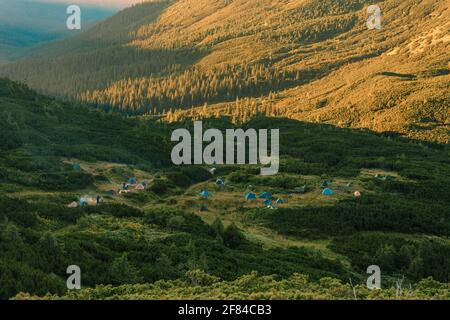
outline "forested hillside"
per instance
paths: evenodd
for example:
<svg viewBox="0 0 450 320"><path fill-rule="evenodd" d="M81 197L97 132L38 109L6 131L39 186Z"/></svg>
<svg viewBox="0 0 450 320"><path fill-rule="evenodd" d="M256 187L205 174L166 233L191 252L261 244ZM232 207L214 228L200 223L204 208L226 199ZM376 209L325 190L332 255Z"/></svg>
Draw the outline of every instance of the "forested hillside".
<svg viewBox="0 0 450 320"><path fill-rule="evenodd" d="M319 0L178 0L174 1L150 1L125 10L80 36L47 46L30 58L1 68L0 73L25 82L44 93L89 103L107 110L121 111L131 115L148 114L177 114L174 118L231 115L238 122L260 113L313 122L324 122L346 127L363 127L378 131L394 131L418 139L448 143L450 70L448 66L450 11L445 1L435 0L378 1L354 0L345 1ZM382 11L382 30L370 30L366 27L367 7L374 4L379 5ZM242 111L236 111L235 104L238 98ZM188 113L178 110L201 107Z"/></svg>
<svg viewBox="0 0 450 320"><path fill-rule="evenodd" d="M242 126L253 128L279 128L282 142L280 172L277 176L263 177L256 166L221 166L212 174L209 166L172 166L170 160L170 135L173 129L193 126L189 119L171 124L141 117L132 118L62 102L37 94L24 85L1 79L0 84L0 216L0 299L31 299L37 297L72 299L164 299L168 298L261 299L354 299L353 285L358 299L448 299L450 267L450 193L450 164L448 147L364 130L344 129L332 126L258 116ZM82 292L68 292L66 288L66 268L74 263L82 269ZM379 265L382 271L382 290L372 291L365 289L368 265ZM244 197L250 189L256 194L271 192L273 200L282 199L275 211L262 204L262 199L248 200ZM233 126L228 117L205 119L205 125L224 130ZM123 193L125 183L133 178L147 185L139 190L132 185ZM324 196L321 186L325 181L335 192L333 196ZM200 190L210 189L210 198L199 197ZM223 187L216 186L218 177L226 182ZM95 204L96 196L101 196L103 202ZM400 280L403 290L396 288Z"/></svg>

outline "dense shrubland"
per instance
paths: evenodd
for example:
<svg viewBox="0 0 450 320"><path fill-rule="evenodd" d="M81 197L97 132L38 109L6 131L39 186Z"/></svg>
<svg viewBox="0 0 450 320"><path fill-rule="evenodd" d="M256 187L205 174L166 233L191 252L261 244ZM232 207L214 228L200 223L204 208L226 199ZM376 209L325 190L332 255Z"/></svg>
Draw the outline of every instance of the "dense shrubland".
<svg viewBox="0 0 450 320"><path fill-rule="evenodd" d="M73 291L61 296L49 295L42 298L22 293L16 296L15 299L45 299L50 300L83 299L105 300L114 299L135 299L139 300L168 299L194 299L231 300L235 299L248 300L286 299L298 300L323 299L350 300L390 299L394 300L411 299L429 299L446 300L450 298L448 285L437 282L429 278L423 280L411 287L405 286L400 292L393 286L387 286L381 290L370 290L360 283L353 287L337 279L329 278L323 278L318 281L312 281L309 277L297 273L285 279L281 280L273 276L263 276L253 273L240 277L233 281L224 281L217 277L212 276L200 270L194 270L187 273L183 279L172 281L158 281L153 284L113 286L99 286L79 291Z"/></svg>
<svg viewBox="0 0 450 320"><path fill-rule="evenodd" d="M1 241L1 285L0 297L4 299L23 291L41 295L47 292L60 293L64 291L65 268L73 263L83 267L83 286L93 286L97 284L111 284L116 285L157 281L163 279L177 279L183 277L185 272L198 268L225 279L231 279L251 272L255 270L262 274L278 274L281 278L300 270L315 279L328 275L338 277L346 273L341 264L322 257L314 251L298 248L279 250L264 250L259 246L247 241L236 226L232 225L217 231L207 225L197 216L176 211L158 210L151 210L144 213L129 207L113 205L72 209L56 204L29 204L25 201L3 197L1 199L0 231ZM47 223L50 223L52 231L48 231Z"/></svg>

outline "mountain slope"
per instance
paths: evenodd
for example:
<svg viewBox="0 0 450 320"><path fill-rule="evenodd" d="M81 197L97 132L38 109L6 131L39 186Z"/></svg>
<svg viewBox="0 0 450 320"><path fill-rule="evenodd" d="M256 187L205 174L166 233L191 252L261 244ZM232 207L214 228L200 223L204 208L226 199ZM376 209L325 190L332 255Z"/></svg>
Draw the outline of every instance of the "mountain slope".
<svg viewBox="0 0 450 320"><path fill-rule="evenodd" d="M67 5L25 0L3 0L0 4L0 60L17 58L27 54L28 50L36 45L67 37L79 31L68 31L66 25L67 14L66 13ZM99 8L88 6L81 6L82 12L82 28L86 30L96 22L114 14L114 10L103 8Z"/></svg>
<svg viewBox="0 0 450 320"><path fill-rule="evenodd" d="M208 293L211 298L234 297L256 298L248 295L249 283L273 289L279 298L294 298L291 286L285 289L284 284L297 280L309 286L297 298L315 297L325 299L352 297L348 279L365 286L367 265L379 265L383 271L383 289L377 298L392 298L396 292L390 289L401 274L419 297L447 299L450 264L450 231L449 204L450 165L447 146L376 134L367 130L344 129L327 125L304 123L292 120L257 117L244 126L252 128L280 128L281 155L280 174L268 177L259 175L259 168L252 166L218 166L214 176L207 166L171 166L169 159L172 144L169 140L172 129L192 126L191 122L164 124L138 117L128 118L61 102L37 94L23 85L0 78L0 258L0 298L27 298L26 292L35 295L57 294L63 298L156 298L205 297ZM243 198L250 184L257 194L268 191L286 201L276 210L270 210L258 200L250 203ZM66 288L66 267L75 263L81 267L83 291L72 295ZM124 194L115 193L131 177L148 180L148 189ZM102 195L105 201L100 205L68 207L71 202ZM233 125L224 118L219 120L205 120L205 126L226 129ZM328 178L335 193L332 197L323 196L320 184ZM212 199L200 199L198 195L201 189L211 190ZM225 188L215 188L218 176L226 181ZM306 184L305 193L293 193L292 189ZM337 291L328 294L330 276ZM160 292L158 286L168 284L173 289ZM373 296L361 288L360 293L369 298ZM361 191L361 197L353 197L356 190ZM423 278L432 277L443 284ZM271 298L261 292L261 298ZM197 284L192 292L191 283Z"/></svg>
<svg viewBox="0 0 450 320"><path fill-rule="evenodd" d="M382 30L367 30L367 8L373 1L356 0L346 1L293 0L287 1L245 0L179 0L175 1L153 1L132 7L74 39L54 44L38 53L35 58L2 67L1 73L26 82L34 88L56 96L73 98L106 108L136 114L160 113L165 111L221 103L225 103L214 108L214 114L228 114L236 105L230 102L243 97L253 98L249 106L269 103L276 114L296 119L331 123L343 126L364 127L379 131L394 131L419 139L448 143L449 103L448 89L449 77L448 53L449 44L450 10L444 2L436 0L416 1L376 1L382 10Z"/></svg>
<svg viewBox="0 0 450 320"><path fill-rule="evenodd" d="M168 163L167 150L158 142L168 139L160 134L160 125L152 121L144 122L127 120L120 116L106 114L80 106L75 106L59 102L36 93L23 85L0 78L0 122L4 138L0 144L6 156L8 150L18 151L18 156L29 162L39 165L42 159L55 159L59 157L76 157L100 161L116 161L131 164L139 164L149 166L156 166ZM14 152L9 155L14 159Z"/></svg>

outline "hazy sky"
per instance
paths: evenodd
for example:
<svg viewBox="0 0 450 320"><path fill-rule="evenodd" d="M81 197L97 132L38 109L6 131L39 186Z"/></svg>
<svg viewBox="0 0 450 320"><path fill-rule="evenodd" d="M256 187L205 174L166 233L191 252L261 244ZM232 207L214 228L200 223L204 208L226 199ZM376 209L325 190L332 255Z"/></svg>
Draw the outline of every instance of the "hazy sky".
<svg viewBox="0 0 450 320"><path fill-rule="evenodd" d="M117 7L121 8L129 6L135 3L139 3L143 1L141 0L35 0L33 1L42 2L56 3L73 4L77 4L84 5L89 4L97 6L110 7Z"/></svg>

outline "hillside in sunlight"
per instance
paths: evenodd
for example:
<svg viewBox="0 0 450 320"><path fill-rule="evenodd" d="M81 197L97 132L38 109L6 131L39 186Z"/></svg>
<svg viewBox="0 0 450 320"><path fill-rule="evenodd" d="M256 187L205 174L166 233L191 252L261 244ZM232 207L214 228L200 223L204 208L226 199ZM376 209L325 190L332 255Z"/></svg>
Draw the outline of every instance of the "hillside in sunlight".
<svg viewBox="0 0 450 320"><path fill-rule="evenodd" d="M380 132L394 132L417 139L449 143L450 99L448 87L450 80L449 47L450 10L444 0L415 1L329 0L179 0L174 1L151 1L128 8L79 36L46 46L27 58L0 68L0 74L25 82L38 91L62 98L85 102L101 108L133 115L170 115L171 121L187 117L219 116L228 115L236 122L243 122L260 113L300 120L334 124L342 127L367 128ZM382 13L382 30L369 30L366 25L368 5L379 5Z"/></svg>

